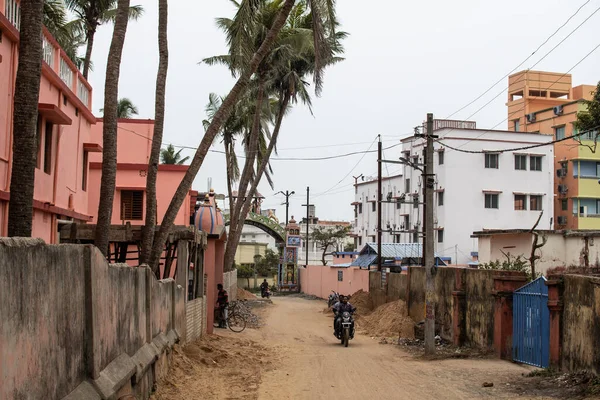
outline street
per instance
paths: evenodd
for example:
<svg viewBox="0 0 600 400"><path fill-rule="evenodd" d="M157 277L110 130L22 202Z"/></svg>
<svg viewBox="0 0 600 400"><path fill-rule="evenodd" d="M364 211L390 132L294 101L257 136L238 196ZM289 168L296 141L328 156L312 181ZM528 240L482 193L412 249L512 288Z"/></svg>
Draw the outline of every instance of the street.
<svg viewBox="0 0 600 400"><path fill-rule="evenodd" d="M323 313L325 302L289 296L273 298L273 306L266 307L263 315L267 325L260 329L246 329L241 335L219 329L218 336L187 352L188 356L200 360L203 367L194 372L187 371L170 382L170 391L164 391L160 384L156 399L191 398L196 395L202 398L255 399L326 399L338 397L350 399L365 399L375 396L388 399L469 399L492 398L520 398L513 384L532 368L494 359L453 359L437 361L420 360L399 346L379 344L379 340L358 333L347 349L342 347L332 334L332 317ZM211 362L205 358L213 356L215 368L210 368ZM483 382L492 382L495 386L484 388ZM205 352L205 356L197 357L197 352ZM221 353L214 355L219 345Z"/></svg>

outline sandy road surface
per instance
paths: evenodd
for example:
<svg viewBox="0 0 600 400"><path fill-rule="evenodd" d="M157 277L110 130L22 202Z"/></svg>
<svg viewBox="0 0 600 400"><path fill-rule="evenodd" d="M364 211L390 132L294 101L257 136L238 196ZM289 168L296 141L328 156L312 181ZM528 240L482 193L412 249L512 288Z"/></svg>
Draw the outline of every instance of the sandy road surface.
<svg viewBox="0 0 600 400"><path fill-rule="evenodd" d="M273 368L262 374L262 381L258 389L258 399L328 399L332 398L363 399L377 398L390 399L469 399L492 398L516 398L515 392L508 391L507 383L529 370L521 366L498 360L458 360L428 361L416 360L397 346L379 344L377 340L358 334L348 348L343 348L332 334L332 318L322 313L325 303L294 297L276 298L267 318L267 326L260 330L248 331L247 337L269 348L276 349L277 359ZM494 388L482 388L482 382L494 382Z"/></svg>

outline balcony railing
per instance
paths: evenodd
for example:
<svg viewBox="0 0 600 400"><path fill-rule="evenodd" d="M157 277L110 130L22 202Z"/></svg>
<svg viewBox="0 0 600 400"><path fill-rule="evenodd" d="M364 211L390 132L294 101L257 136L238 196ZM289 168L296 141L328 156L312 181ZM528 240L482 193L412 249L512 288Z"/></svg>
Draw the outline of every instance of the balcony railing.
<svg viewBox="0 0 600 400"><path fill-rule="evenodd" d="M8 20L15 26L17 30L21 30L20 29L21 9L19 5L16 0L6 0L5 7L5 15Z"/></svg>
<svg viewBox="0 0 600 400"><path fill-rule="evenodd" d="M60 62L60 64L59 75L61 79L69 88L73 88L73 72L64 58L61 57Z"/></svg>
<svg viewBox="0 0 600 400"><path fill-rule="evenodd" d="M80 79L78 79L78 89L77 94L80 100L88 107L89 107L89 100L90 92L88 88L84 85Z"/></svg>

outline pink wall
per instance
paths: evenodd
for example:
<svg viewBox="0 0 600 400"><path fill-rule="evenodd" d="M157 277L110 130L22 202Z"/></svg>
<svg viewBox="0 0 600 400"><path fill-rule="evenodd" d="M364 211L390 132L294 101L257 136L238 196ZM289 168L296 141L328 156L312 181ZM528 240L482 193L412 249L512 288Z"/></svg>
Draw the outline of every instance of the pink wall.
<svg viewBox="0 0 600 400"><path fill-rule="evenodd" d="M148 119L120 119L118 122L117 137L117 163L123 163L148 164L154 131L154 120ZM92 138L94 143L102 144L103 126L103 121L100 117L92 128ZM101 153L90 155L90 162L102 162L102 155L101 157Z"/></svg>
<svg viewBox="0 0 600 400"><path fill-rule="evenodd" d="M52 55L54 62L50 65L43 61L40 89L41 149L45 148L45 123L50 120L54 121L50 156L51 168L49 173L44 172L44 155L38 158L39 168L35 170L33 236L42 238L51 243L58 243L57 220L71 218L80 221L88 221L88 192L83 190L84 159L84 144L91 142L91 126L96 121L91 111L91 88L63 53L54 40L45 29L44 35L49 45L53 47ZM15 76L18 57L18 32L6 19L0 18L0 29L3 33L0 46L0 235L6 235L10 181L10 165L12 161L12 137L13 115L12 109ZM70 84L66 84L58 74L61 58L71 70ZM77 96L80 85L88 90L89 97L85 103ZM6 9L1 5L0 14Z"/></svg>
<svg viewBox="0 0 600 400"><path fill-rule="evenodd" d="M332 290L346 295L350 295L361 289L365 291L369 291L369 271L356 268L340 268L324 266L309 266L306 268L300 268L300 280L302 292L325 299L328 297ZM338 270L343 272L343 281L338 281Z"/></svg>
<svg viewBox="0 0 600 400"><path fill-rule="evenodd" d="M350 254L334 254L333 257L333 263L334 265L343 264L347 264L352 263L356 257L356 255Z"/></svg>

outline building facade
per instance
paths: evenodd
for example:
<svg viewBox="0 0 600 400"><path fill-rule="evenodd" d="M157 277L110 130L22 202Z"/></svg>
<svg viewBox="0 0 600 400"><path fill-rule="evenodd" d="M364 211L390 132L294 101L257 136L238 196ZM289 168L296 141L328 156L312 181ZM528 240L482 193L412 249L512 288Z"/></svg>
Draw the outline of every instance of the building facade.
<svg viewBox="0 0 600 400"><path fill-rule="evenodd" d="M570 74L535 71L523 71L509 77L508 110L509 129L518 132L534 132L549 135L558 140L579 134L574 126L579 112L586 110L585 100L591 100L596 87L591 85L580 85L572 88L572 78ZM571 138L554 144L555 195L554 214L557 229L600 229L600 186L597 182L600 178L600 152L596 152L596 132L589 132L575 138Z"/></svg>
<svg viewBox="0 0 600 400"><path fill-rule="evenodd" d="M46 28L43 28L43 55L41 81L38 108L38 149L34 191L33 236L41 238L50 243L59 243L58 225L66 221L89 222L91 217L88 211L88 199L86 154L101 151L101 147L91 141L91 128L96 120L92 112L92 89ZM7 231L8 208L12 158L13 103L19 51L20 6L16 0L0 0L0 115L0 235L5 236Z"/></svg>
<svg viewBox="0 0 600 400"><path fill-rule="evenodd" d="M472 263L478 249L476 238L471 238L472 232L490 229L531 229L543 210L543 216L539 224L538 229L552 229L554 208L553 192L554 172L554 155L552 146L543 144L552 141L550 136L538 134L445 127L452 125L437 122L435 133L439 138L435 145L434 164L435 182L434 209L435 251L445 262L464 265ZM389 179L384 183L383 198L392 202L382 204L383 243L421 243L423 226L423 195L422 172L405 164L402 176ZM358 184L354 206L357 213L355 232L358 241L375 241L377 229L376 210L376 181L366 184ZM408 160L415 166L422 168L424 140L416 138L403 139L401 157ZM534 149L522 151L509 150L530 145L542 145ZM457 149L474 152L470 154L450 149L446 145ZM366 209L370 214L364 216Z"/></svg>

